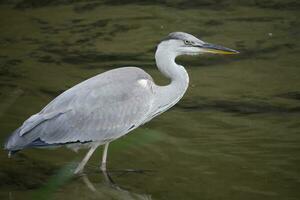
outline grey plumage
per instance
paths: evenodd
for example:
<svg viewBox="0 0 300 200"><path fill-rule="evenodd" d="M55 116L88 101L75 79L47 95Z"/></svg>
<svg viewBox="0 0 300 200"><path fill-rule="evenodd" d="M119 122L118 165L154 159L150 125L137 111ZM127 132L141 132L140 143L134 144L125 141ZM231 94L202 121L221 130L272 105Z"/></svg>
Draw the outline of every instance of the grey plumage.
<svg viewBox="0 0 300 200"><path fill-rule="evenodd" d="M180 40L195 41L202 42L202 41L192 35L182 32L173 32L169 34L167 34L169 35L160 41L175 40Z"/></svg>
<svg viewBox="0 0 300 200"><path fill-rule="evenodd" d="M5 148L10 152L18 151L28 147L34 147L57 146L65 144L90 144L91 148L87 155L77 168L75 172L81 171L88 160L97 147L102 144L106 144L103 156L102 166L102 170L106 170L106 154L109 142L110 142L124 135L155 117L168 109L177 103L182 97L187 89L189 81L188 75L184 67L176 64L175 58L180 55L191 55L200 54L206 52L214 53L233 54L238 52L233 50L219 46L214 46L204 42L189 34L181 32L170 33L166 40L161 41L157 48L155 55L156 63L158 68L165 76L171 80L171 84L164 86L155 85L150 75L141 69L134 67L126 67L114 69L98 75L87 80L69 89L57 97L38 113L32 116L23 123L11 136L5 144Z"/></svg>
<svg viewBox="0 0 300 200"><path fill-rule="evenodd" d="M133 127L138 127L146 118L149 113L153 99L154 94L150 87L145 87L138 82L138 80L148 80L152 82L152 78L145 72L139 68L131 67L126 67L109 71L89 79L64 92L47 105L42 111L32 116L27 120L23 124L13 135L6 145L6 148L10 150L18 150L28 146L39 146L41 145L32 143L33 141L40 140L46 144L43 145L58 145L67 143L78 142L82 143L96 141L100 141L103 143L116 139L129 131Z"/></svg>

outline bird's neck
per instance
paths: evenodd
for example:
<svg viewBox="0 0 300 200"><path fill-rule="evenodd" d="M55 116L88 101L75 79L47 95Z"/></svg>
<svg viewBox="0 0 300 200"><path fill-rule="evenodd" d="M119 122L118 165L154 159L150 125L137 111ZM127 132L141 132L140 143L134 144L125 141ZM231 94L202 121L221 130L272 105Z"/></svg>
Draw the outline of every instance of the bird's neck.
<svg viewBox="0 0 300 200"><path fill-rule="evenodd" d="M174 104L178 102L184 94L186 92L188 85L189 81L189 77L187 72L183 66L179 65L175 62L175 58L178 56L173 50L168 48L169 47L159 45L156 52L155 57L157 66L161 73L171 80L171 82L169 85L160 87L160 92L159 96L163 97L159 100L165 99L164 100L163 104Z"/></svg>

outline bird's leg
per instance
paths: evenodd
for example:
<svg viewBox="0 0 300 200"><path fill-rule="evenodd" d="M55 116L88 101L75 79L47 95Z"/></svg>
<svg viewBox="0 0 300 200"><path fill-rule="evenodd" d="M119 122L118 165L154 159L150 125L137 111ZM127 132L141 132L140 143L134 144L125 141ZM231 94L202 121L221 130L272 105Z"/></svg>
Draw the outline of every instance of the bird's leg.
<svg viewBox="0 0 300 200"><path fill-rule="evenodd" d="M95 145L94 143L93 147L92 145L90 149L84 158L81 162L77 167L75 171L74 170L74 174L77 174L82 171L84 167L92 155L99 145L97 142Z"/></svg>
<svg viewBox="0 0 300 200"><path fill-rule="evenodd" d="M100 167L102 171L106 171L106 166L107 154L109 143L110 142L107 142L104 147L102 159L101 167Z"/></svg>

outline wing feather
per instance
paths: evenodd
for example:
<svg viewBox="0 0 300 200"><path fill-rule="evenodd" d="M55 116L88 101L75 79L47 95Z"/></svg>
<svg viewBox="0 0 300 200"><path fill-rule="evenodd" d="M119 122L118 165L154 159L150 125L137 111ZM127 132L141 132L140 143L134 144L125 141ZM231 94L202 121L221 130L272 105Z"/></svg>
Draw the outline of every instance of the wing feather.
<svg viewBox="0 0 300 200"><path fill-rule="evenodd" d="M22 136L27 133L34 128L42 123L46 121L54 118L59 116L60 115L65 113L70 110L66 110L68 111L61 111L48 113L42 114L37 114L33 115L28 119L24 122L19 133L20 136Z"/></svg>
<svg viewBox="0 0 300 200"><path fill-rule="evenodd" d="M71 88L60 95L51 102L39 113L31 117L17 130L19 138L13 138L14 142L22 143L24 147L29 144L38 139L48 144L58 144L74 142L101 141L108 141L113 140L125 134L134 127L139 126L147 117L152 105L154 94L150 87L139 84L138 80L145 79L152 82L151 76L139 68L127 67L113 70L103 73L85 81ZM15 146L12 144L7 146Z"/></svg>

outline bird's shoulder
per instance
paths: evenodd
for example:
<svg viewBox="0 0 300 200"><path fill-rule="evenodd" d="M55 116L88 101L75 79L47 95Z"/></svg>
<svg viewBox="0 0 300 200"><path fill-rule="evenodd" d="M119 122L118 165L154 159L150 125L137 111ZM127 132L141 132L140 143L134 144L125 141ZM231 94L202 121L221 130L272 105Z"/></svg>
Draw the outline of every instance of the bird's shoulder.
<svg viewBox="0 0 300 200"><path fill-rule="evenodd" d="M135 67L121 67L123 68L118 68L104 72L88 79L76 85L68 90L70 92L83 89L86 91L89 90L100 90L104 88L109 87L108 88L121 85L125 87L129 85L131 86L135 86L134 82L135 83L139 83L140 80L144 80L153 81L151 76L143 70L139 68Z"/></svg>
<svg viewBox="0 0 300 200"><path fill-rule="evenodd" d="M153 81L151 76L142 69L135 67L123 67L119 68L113 69L97 75L80 83L74 87L84 87L88 85L91 85L96 84L99 86L104 86L108 84L113 84L124 83L128 82L129 83L135 82L141 79L145 79Z"/></svg>
<svg viewBox="0 0 300 200"><path fill-rule="evenodd" d="M62 109L71 109L75 107L73 106L81 107L85 105L90 107L92 105L104 106L110 104L114 102L118 102L122 101L123 103L131 97L150 95L151 97L153 82L152 77L142 69L135 67L121 67L123 68L118 68L104 72L86 80L76 85L62 93L46 106L41 112L53 112L54 110L58 111Z"/></svg>

